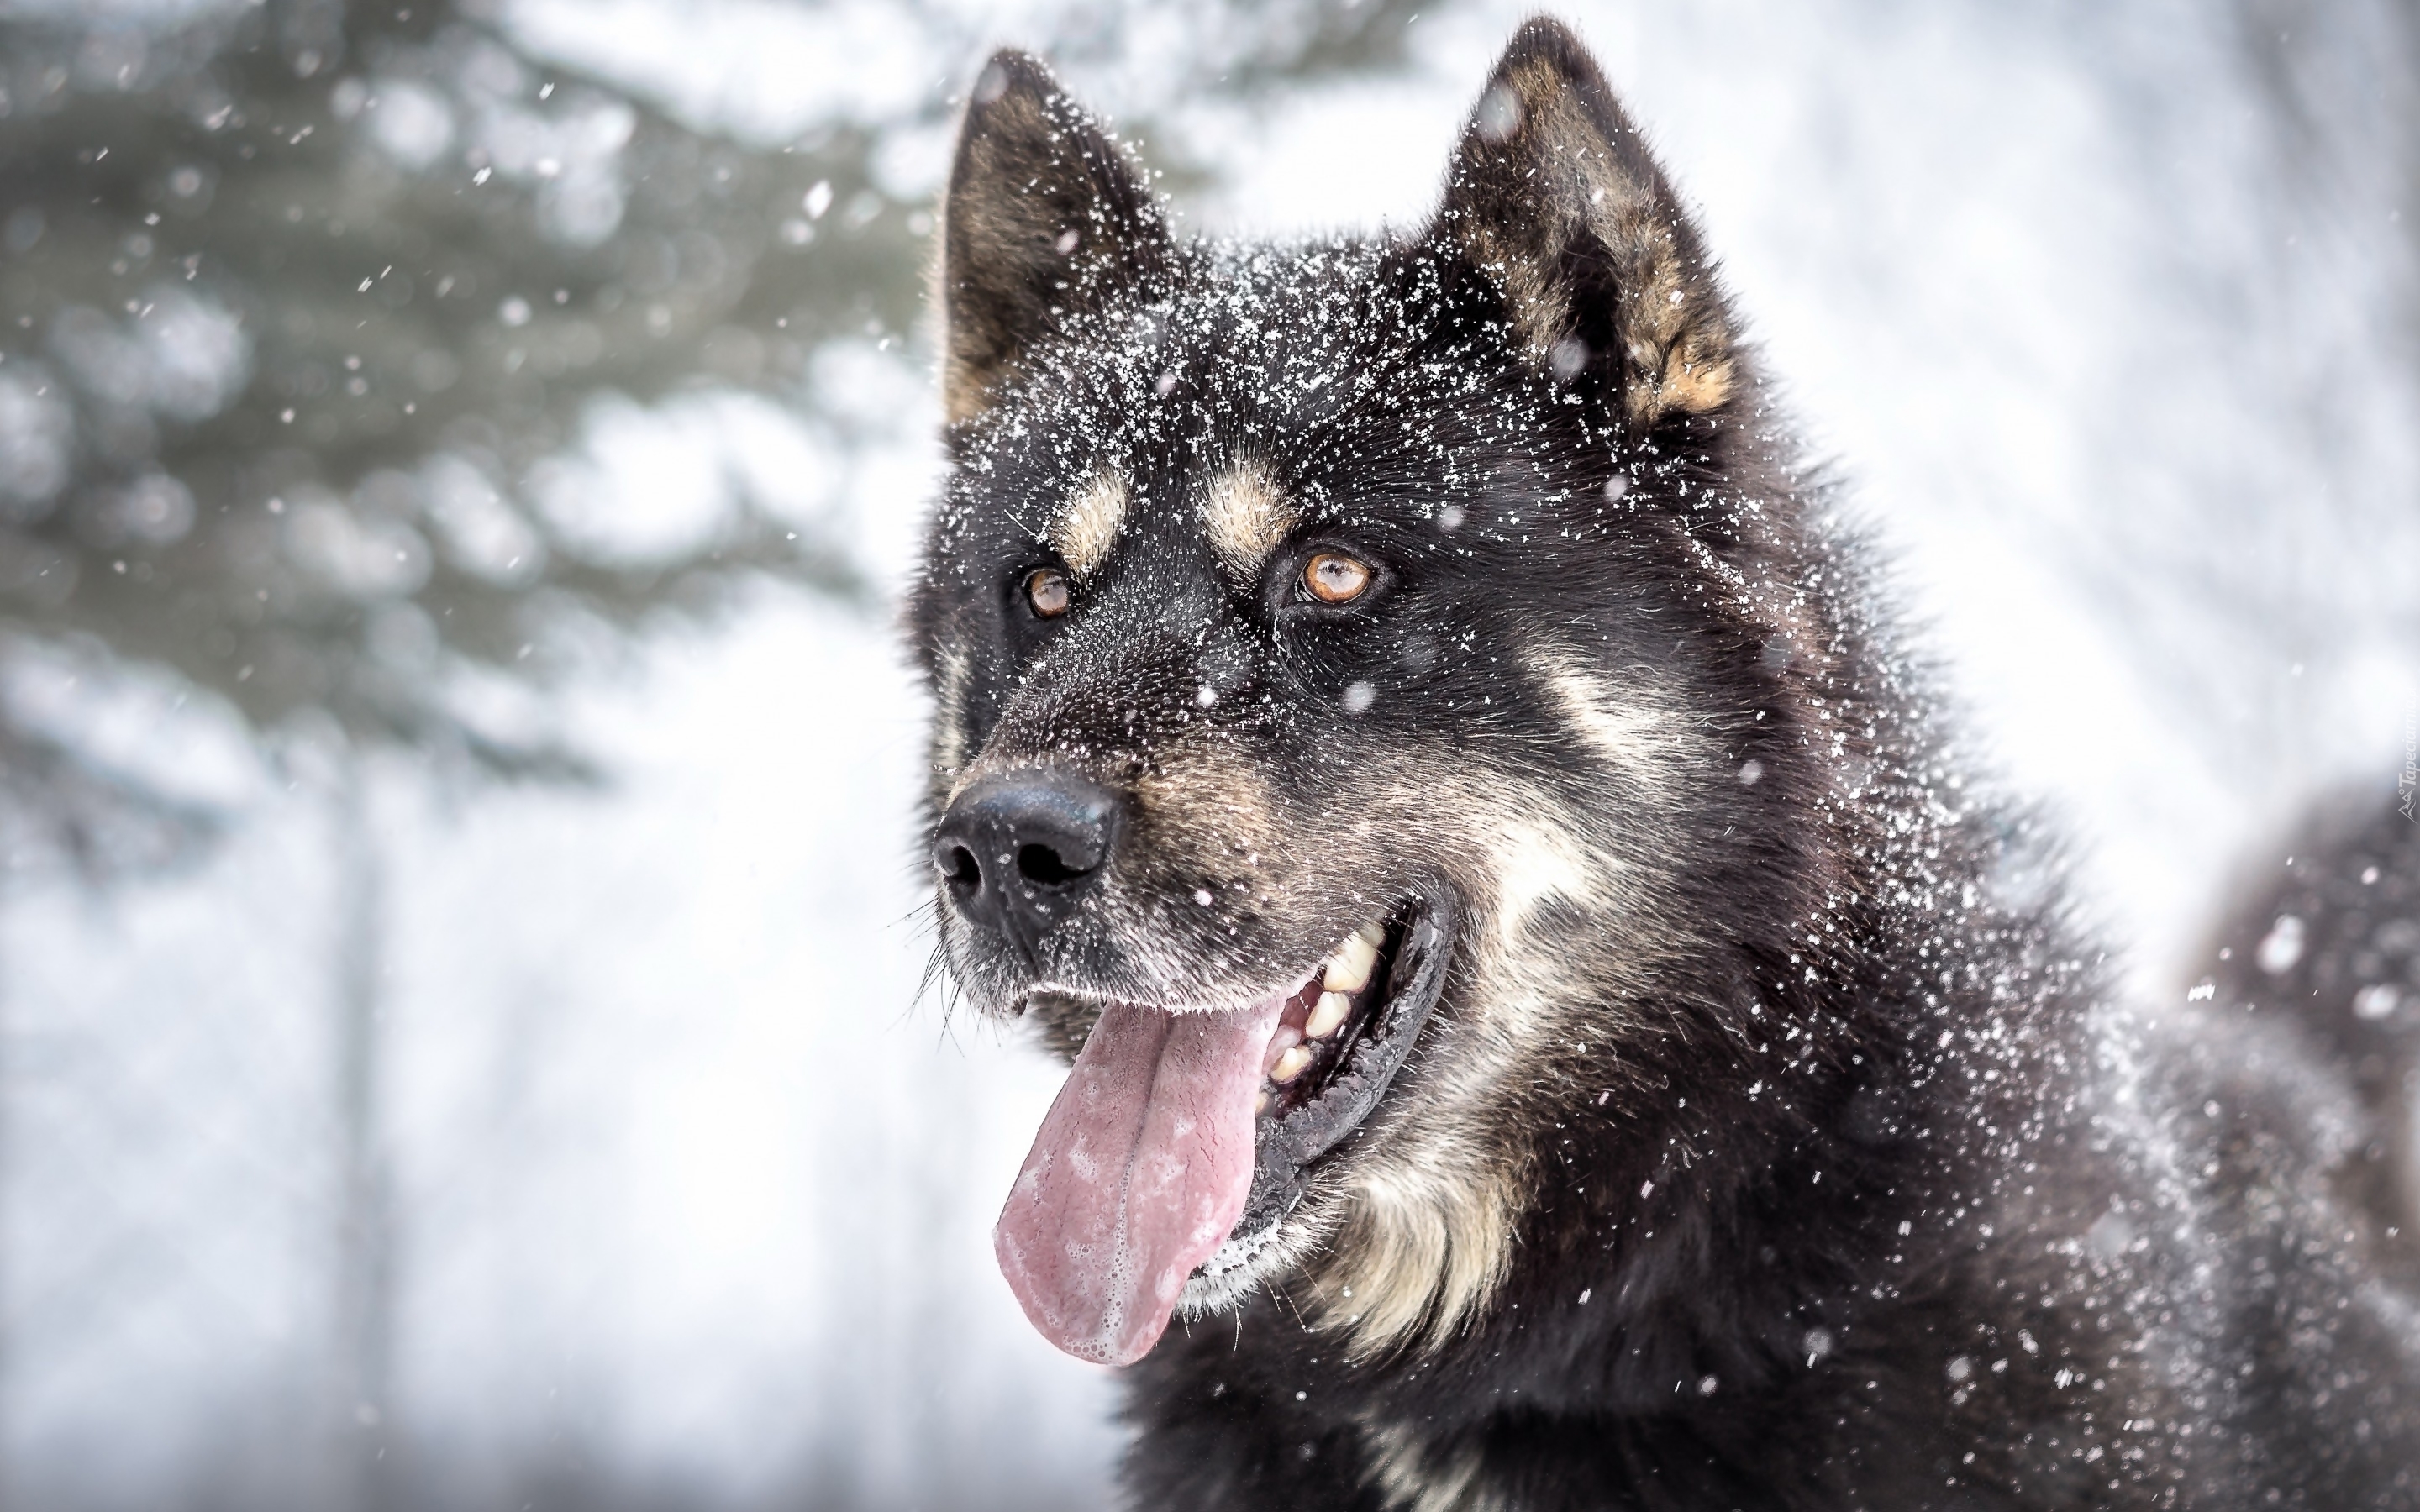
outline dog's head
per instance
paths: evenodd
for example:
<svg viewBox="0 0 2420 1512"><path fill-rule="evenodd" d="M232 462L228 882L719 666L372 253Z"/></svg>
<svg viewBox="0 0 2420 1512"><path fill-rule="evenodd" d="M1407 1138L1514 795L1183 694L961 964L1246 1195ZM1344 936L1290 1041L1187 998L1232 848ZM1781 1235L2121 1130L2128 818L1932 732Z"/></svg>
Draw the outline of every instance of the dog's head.
<svg viewBox="0 0 2420 1512"><path fill-rule="evenodd" d="M972 91L948 194L940 277L951 464L909 620L936 699L929 836L947 968L976 1008L1034 1018L1078 1062L1001 1220L1000 1257L1030 1315L1064 1349L1123 1363L1148 1350L1176 1307L1215 1307L1255 1281L1300 1269L1367 1347L1445 1333L1481 1304L1504 1270L1545 1126L1577 1101L1624 1118L1658 1081L1660 1046L1736 1008L1735 984L1705 979L1707 888L1786 892L1782 814L1811 779L1803 727L1777 692L1838 650L1806 592L1795 506L1735 329L1689 220L1590 59L1560 27L1532 23L1487 84L1450 165L1443 204L1418 236L1269 247L1180 243L1122 150L1023 55L996 56Z"/></svg>

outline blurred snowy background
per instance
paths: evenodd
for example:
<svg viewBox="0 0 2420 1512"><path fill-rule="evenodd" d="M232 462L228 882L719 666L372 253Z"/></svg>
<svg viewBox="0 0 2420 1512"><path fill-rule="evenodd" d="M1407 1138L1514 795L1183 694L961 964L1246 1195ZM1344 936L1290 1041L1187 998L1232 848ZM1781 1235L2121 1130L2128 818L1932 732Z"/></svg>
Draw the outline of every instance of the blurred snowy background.
<svg viewBox="0 0 2420 1512"><path fill-rule="evenodd" d="M1186 224L1210 233L1408 224L1425 210L1459 118L1520 9L1490 0L0 0L0 1504L14 1508L998 1508L1102 1505L1116 1442L1107 1381L1027 1331L989 1260L986 1228L1055 1081L1034 1053L916 1001L925 950L908 828L921 717L888 625L936 459L922 278L957 90L1000 41L1041 50L1161 168ZM2068 819L2090 900L2147 992L2169 987L2227 874L2315 793L2349 782L2390 790L2420 687L2420 17L2413 0L1639 3L1567 7L1696 203L1798 411L1900 556L1899 582L2005 772Z"/></svg>

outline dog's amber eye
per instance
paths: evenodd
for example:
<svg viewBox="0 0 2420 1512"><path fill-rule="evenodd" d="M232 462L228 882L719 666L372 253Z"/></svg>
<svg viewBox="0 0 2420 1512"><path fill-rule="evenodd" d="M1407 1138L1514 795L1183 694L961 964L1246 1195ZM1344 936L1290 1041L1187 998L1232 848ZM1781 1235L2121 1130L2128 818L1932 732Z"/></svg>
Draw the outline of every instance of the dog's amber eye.
<svg viewBox="0 0 2420 1512"><path fill-rule="evenodd" d="M1070 590L1066 578L1055 568L1035 569L1026 578L1025 588L1030 605L1036 615L1043 618L1055 618L1064 613L1069 607Z"/></svg>
<svg viewBox="0 0 2420 1512"><path fill-rule="evenodd" d="M1368 589L1372 576L1371 569L1364 563L1349 556L1336 552L1322 552L1313 556L1306 565L1303 574L1304 586L1312 596L1328 604L1343 604L1357 598Z"/></svg>

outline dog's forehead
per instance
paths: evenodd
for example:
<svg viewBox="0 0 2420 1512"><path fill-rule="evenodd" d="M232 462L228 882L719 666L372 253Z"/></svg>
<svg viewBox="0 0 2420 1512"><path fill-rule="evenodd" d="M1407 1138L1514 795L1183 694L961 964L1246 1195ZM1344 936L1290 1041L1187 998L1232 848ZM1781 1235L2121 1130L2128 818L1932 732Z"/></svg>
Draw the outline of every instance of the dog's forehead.
<svg viewBox="0 0 2420 1512"><path fill-rule="evenodd" d="M1330 500L1323 459L1356 424L1375 422L1401 395L1372 395L1373 371L1391 365L1414 338L1401 318L1373 318L1374 258L1357 249L1318 248L1309 252L1234 254L1214 262L1174 293L1094 323L1050 351L976 468L1015 532L1060 554L1080 578L1099 568L1112 554L1207 553L1231 571L1248 577L1290 530Z"/></svg>

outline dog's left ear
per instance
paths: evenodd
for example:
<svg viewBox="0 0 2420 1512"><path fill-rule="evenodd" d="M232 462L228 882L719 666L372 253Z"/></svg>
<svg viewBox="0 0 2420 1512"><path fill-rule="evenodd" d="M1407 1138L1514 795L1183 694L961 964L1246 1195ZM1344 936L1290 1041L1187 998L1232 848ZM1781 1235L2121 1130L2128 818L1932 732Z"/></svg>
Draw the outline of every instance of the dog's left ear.
<svg viewBox="0 0 2420 1512"><path fill-rule="evenodd" d="M1077 316L1099 308L1119 291L1161 275L1171 262L1172 248L1158 205L1118 145L1064 93L1039 60L1004 49L992 56L974 85L958 140L945 203L939 295L945 322L944 396L948 422L954 426L983 413L1033 346Z"/></svg>
<svg viewBox="0 0 2420 1512"><path fill-rule="evenodd" d="M1592 386L1609 402L1608 417L1637 435L1671 419L1712 416L1731 400L1742 376L1731 321L1695 228L1590 55L1564 26L1541 17L1520 29L1492 75L1456 151L1431 240L1491 277L1505 299L1518 336L1528 354L1561 382Z"/></svg>

